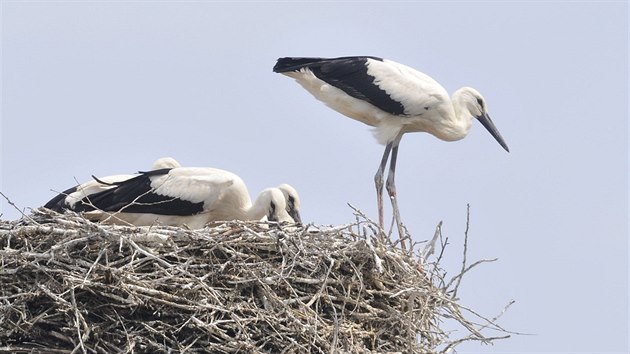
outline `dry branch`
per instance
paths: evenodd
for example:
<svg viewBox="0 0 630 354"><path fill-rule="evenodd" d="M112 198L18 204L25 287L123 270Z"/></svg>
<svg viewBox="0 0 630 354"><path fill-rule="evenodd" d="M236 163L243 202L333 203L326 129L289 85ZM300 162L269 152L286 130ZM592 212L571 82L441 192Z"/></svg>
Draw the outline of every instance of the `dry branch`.
<svg viewBox="0 0 630 354"><path fill-rule="evenodd" d="M459 305L452 295L457 291L444 284L458 284L468 267L454 280L447 282L438 263L401 250L369 220L357 214L357 224L331 228L278 226L248 222L231 222L200 230L158 226L134 227L94 224L73 213L62 215L40 208L27 218L12 222L0 222L0 352L26 353L197 352L235 353L240 352L285 353L441 353L466 340L489 341L480 331L504 331L494 323ZM454 340L439 327L445 319L455 319L465 334ZM435 251L437 238L442 238L439 226L434 237L425 249L428 258ZM470 315L475 321L466 319L462 313Z"/></svg>

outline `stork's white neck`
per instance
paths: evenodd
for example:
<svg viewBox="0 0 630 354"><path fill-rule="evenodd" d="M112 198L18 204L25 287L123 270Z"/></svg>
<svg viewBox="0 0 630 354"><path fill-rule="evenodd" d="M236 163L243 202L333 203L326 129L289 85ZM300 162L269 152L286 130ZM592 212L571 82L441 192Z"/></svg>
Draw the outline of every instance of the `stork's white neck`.
<svg viewBox="0 0 630 354"><path fill-rule="evenodd" d="M258 221L267 215L268 208L267 201L262 201L262 195L259 196L255 201L249 208L245 210L246 220Z"/></svg>
<svg viewBox="0 0 630 354"><path fill-rule="evenodd" d="M452 94L451 99L453 110L449 118L451 119L443 120L445 126L440 129L438 137L444 140L453 141L463 139L468 133L471 127L473 116L469 109L468 96L466 92L466 88L460 88Z"/></svg>
<svg viewBox="0 0 630 354"><path fill-rule="evenodd" d="M271 214L279 221L292 221L286 210L286 202L283 194L278 188L268 188L263 190L256 199L253 205L246 211L248 220L259 220ZM274 209L271 211L272 205Z"/></svg>

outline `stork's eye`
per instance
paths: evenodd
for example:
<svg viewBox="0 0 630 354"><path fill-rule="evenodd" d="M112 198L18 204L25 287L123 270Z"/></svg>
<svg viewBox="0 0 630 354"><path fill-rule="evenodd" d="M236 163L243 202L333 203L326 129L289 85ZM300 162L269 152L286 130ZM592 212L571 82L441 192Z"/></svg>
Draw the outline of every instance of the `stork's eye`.
<svg viewBox="0 0 630 354"><path fill-rule="evenodd" d="M484 106L483 100L481 98L477 98L477 102L482 109Z"/></svg>

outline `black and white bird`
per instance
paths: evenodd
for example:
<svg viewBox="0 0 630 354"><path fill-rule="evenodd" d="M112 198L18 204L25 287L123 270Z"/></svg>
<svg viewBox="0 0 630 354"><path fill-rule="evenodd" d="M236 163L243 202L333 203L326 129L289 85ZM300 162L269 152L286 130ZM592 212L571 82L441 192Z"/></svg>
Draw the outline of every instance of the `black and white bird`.
<svg viewBox="0 0 630 354"><path fill-rule="evenodd" d="M396 199L396 191L394 179L398 146L404 133L413 132L427 132L444 141L455 141L464 138L470 130L473 118L477 119L490 133L507 152L508 147L490 118L484 98L473 88L463 87L455 91L450 97L445 89L437 82L427 75L407 66L390 60L369 56L357 56L355 57L324 58L288 57L278 59L273 71L293 78L316 98L335 110L349 117L374 127L374 134L379 143L385 145L385 150L375 177L380 227L384 225L382 195L384 170L391 153L388 177L386 187L389 193L401 238L403 234Z"/></svg>
<svg viewBox="0 0 630 354"><path fill-rule="evenodd" d="M158 169L140 173L134 176L113 182L99 181L105 186L95 193L85 194L81 199L79 193L73 196L78 200L68 207L62 208L82 212L90 220L123 225L148 226L157 223L174 226L186 225L193 229L203 228L207 223L215 221L244 220L260 220L265 218L269 221L301 223L299 211L300 201L296 190L289 185L283 184L278 187L264 189L252 205L246 185L241 178L230 172L214 168L194 167L175 167ZM62 193L44 206L59 211L55 201Z"/></svg>

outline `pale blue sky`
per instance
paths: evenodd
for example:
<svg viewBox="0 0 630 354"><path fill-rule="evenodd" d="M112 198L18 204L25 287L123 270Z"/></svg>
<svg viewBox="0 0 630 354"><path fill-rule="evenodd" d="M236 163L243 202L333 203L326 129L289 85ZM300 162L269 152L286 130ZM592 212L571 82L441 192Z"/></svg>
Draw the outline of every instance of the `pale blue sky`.
<svg viewBox="0 0 630 354"><path fill-rule="evenodd" d="M307 3L279 2L120 2L2 1L1 191L21 208L38 207L55 195L50 190L62 190L92 177L146 170L157 157L171 156L188 166L213 166L240 174L255 195L263 188L289 182L301 192L303 221L338 225L354 221L348 201L376 219L373 177L383 152L366 126L338 114L314 99L294 81L271 71L277 57L371 55L393 59L429 74L451 92L463 85L474 87L484 95L492 118L512 151L508 155L476 121L468 138L448 144L426 134L407 134L401 144L396 178L402 218L417 241L430 238L438 221L444 220L443 232L452 242L444 264L453 275L459 269L467 202L471 204L470 260L499 257L499 261L476 269L463 281L460 293L463 303L492 318L512 298L517 301L499 322L506 328L535 336L517 336L488 347L473 342L459 347L465 353L620 353L628 351L628 2L335 2ZM2 200L2 218L13 220L20 215Z"/></svg>

